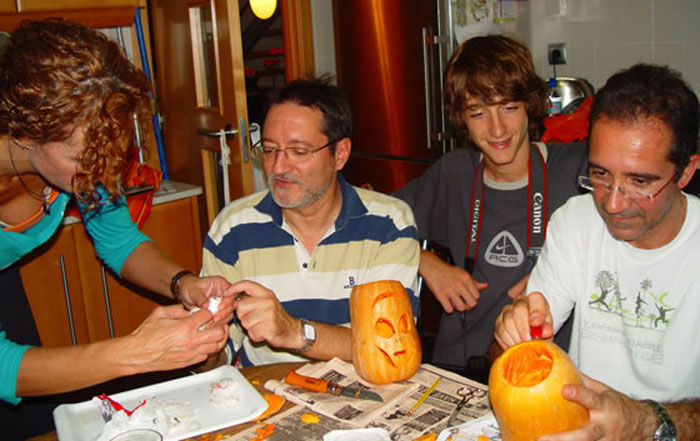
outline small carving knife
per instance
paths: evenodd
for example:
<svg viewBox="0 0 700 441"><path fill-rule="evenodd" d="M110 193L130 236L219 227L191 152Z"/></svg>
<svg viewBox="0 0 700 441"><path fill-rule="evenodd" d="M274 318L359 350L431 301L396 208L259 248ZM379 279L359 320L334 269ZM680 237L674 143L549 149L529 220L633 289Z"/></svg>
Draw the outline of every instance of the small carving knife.
<svg viewBox="0 0 700 441"><path fill-rule="evenodd" d="M308 390L340 396L362 399L366 399L383 402L381 396L376 393L360 388L350 388L339 386L338 384L320 379L301 375L290 369L284 381L287 384L300 387Z"/></svg>

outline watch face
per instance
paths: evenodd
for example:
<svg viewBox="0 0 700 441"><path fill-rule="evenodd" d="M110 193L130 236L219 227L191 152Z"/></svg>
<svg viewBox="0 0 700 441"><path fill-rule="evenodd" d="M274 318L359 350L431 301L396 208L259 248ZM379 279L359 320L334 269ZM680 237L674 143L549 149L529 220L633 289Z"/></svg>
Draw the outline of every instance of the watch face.
<svg viewBox="0 0 700 441"><path fill-rule="evenodd" d="M654 441L677 441L677 435L675 427L671 425L663 423L657 430L654 437Z"/></svg>
<svg viewBox="0 0 700 441"><path fill-rule="evenodd" d="M313 341L315 341L316 337L315 332L315 328L312 324L304 323L303 327L304 335L305 339Z"/></svg>

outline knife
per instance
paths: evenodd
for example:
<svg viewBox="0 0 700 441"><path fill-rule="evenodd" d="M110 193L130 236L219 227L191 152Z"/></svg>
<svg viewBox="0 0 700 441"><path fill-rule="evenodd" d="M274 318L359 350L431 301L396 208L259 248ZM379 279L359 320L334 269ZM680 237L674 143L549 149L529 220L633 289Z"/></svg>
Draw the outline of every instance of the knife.
<svg viewBox="0 0 700 441"><path fill-rule="evenodd" d="M351 388L339 386L338 384L317 378L310 377L298 374L291 369L284 380L286 384L301 387L305 389L318 392L327 393L337 396L341 396L362 399L366 399L383 402L382 398L379 394L360 388Z"/></svg>

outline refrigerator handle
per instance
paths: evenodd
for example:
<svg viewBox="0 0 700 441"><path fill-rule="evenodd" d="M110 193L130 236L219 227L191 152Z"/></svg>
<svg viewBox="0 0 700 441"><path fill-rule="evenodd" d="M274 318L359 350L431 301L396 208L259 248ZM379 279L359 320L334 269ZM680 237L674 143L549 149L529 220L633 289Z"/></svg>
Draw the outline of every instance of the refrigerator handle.
<svg viewBox="0 0 700 441"><path fill-rule="evenodd" d="M448 37L428 35L429 28L423 26L422 31L423 52L424 70L425 98L426 118L427 146L429 150L433 140L440 141L445 138L445 134L442 132L433 133L431 115L431 81L430 74L429 51L429 45L436 45L449 43Z"/></svg>
<svg viewBox="0 0 700 441"><path fill-rule="evenodd" d="M428 40L428 27L422 27L422 33L424 72L425 108L426 122L427 148L431 149L431 135L432 131L431 112L431 102L430 98L431 92L430 88L431 86L429 69Z"/></svg>

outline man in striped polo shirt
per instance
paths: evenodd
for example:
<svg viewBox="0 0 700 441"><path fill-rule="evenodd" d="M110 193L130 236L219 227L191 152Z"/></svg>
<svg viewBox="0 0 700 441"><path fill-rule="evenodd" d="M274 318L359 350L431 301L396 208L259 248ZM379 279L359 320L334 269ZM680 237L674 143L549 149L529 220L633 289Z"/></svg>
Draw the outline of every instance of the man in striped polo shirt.
<svg viewBox="0 0 700 441"><path fill-rule="evenodd" d="M231 338L243 366L310 359L326 360L335 357L351 361L351 340L348 299L354 285L388 279L400 281L407 290L415 310L418 304L415 292L419 251L412 211L404 202L389 196L351 186L338 173L346 163L351 151L352 116L345 95L325 78L294 81L286 85L271 98L264 123L261 141L253 147L255 155L262 161L269 189L235 201L224 208L214 222L204 243L202 274L222 276L235 283L233 291L246 294L236 304L236 318L231 327Z"/></svg>

